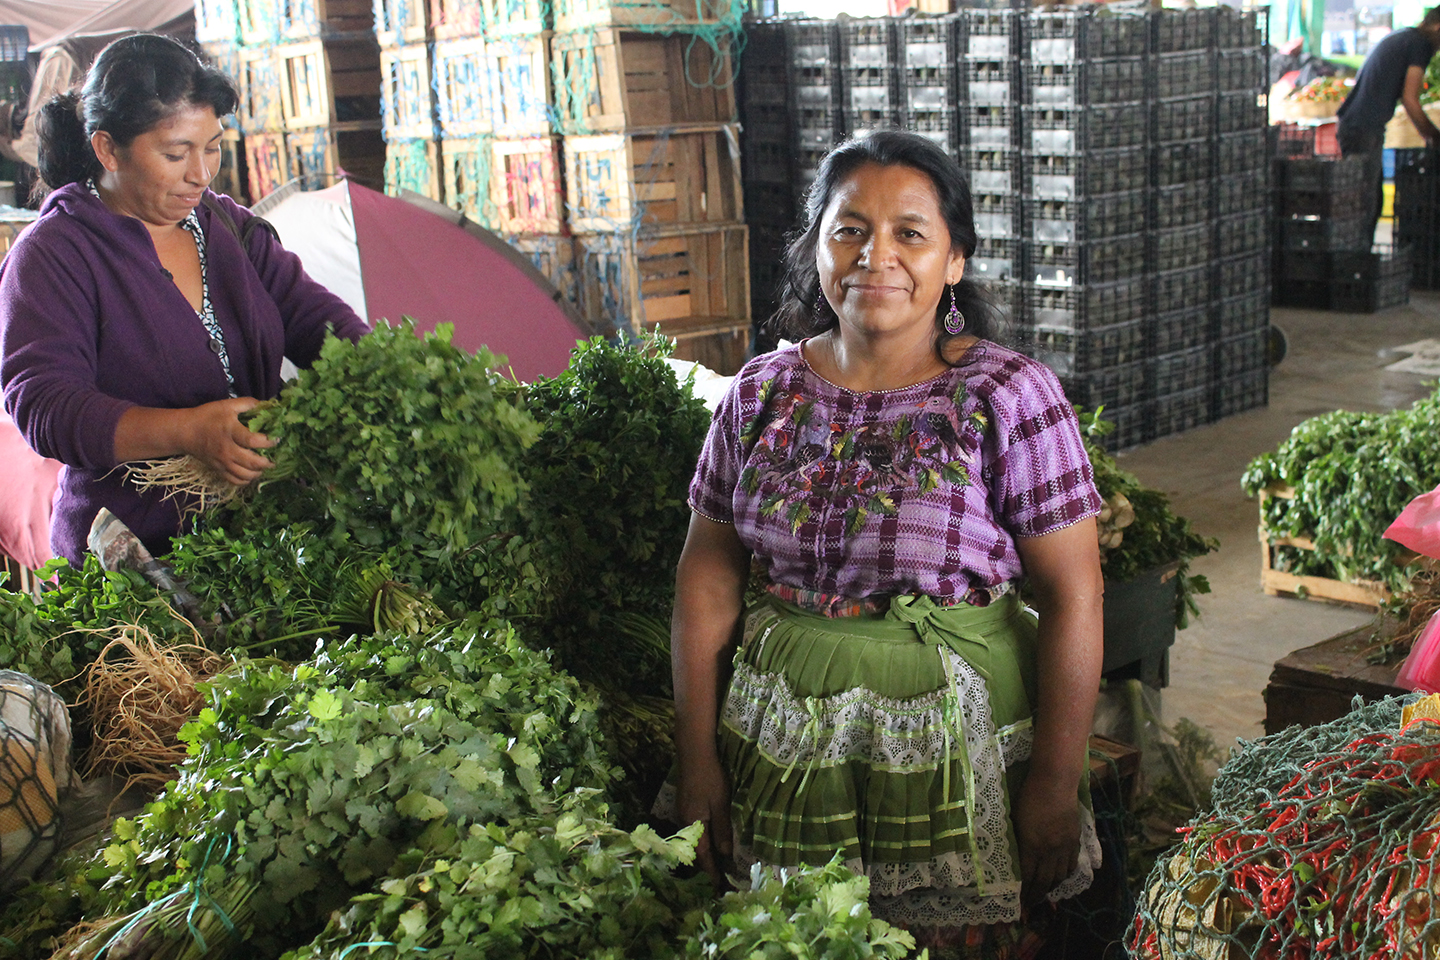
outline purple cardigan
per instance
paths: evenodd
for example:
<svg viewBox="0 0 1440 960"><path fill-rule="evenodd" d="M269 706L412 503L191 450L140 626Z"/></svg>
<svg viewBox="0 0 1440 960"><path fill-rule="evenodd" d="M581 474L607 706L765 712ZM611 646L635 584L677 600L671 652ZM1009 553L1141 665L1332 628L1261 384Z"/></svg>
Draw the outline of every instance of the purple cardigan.
<svg viewBox="0 0 1440 960"><path fill-rule="evenodd" d="M49 195L38 218L16 241L0 268L0 378L5 406L34 450L66 464L57 491L50 538L54 553L75 562L83 560L89 528L100 507L108 507L136 533L156 556L163 555L180 524L180 505L155 493L140 494L115 467L114 438L119 418L129 407L187 408L228 397L229 387L203 325L184 295L163 272L147 228L138 219L114 214L82 184L71 184ZM202 205L197 212L207 242L207 269L211 304L224 333L237 395L268 399L279 393L282 356L306 367L316 359L328 329L353 341L369 328L343 301L307 276L298 259L262 230L251 236L248 256L236 237ZM224 196L215 195L241 228L252 214Z"/></svg>

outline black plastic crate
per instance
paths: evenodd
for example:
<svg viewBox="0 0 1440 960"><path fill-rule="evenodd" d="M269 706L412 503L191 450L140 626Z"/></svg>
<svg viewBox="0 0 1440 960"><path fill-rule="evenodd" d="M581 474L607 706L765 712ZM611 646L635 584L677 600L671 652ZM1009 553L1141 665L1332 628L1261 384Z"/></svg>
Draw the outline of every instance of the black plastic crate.
<svg viewBox="0 0 1440 960"><path fill-rule="evenodd" d="M1181 98L1216 92L1216 60L1213 50L1197 51L1159 54L1152 59L1151 80L1153 95L1159 98Z"/></svg>
<svg viewBox="0 0 1440 960"><path fill-rule="evenodd" d="M962 104L958 109L960 118L959 128L963 143L970 149L992 149L1013 150L1019 147L1020 125L1020 109L1013 104L1001 106L989 105Z"/></svg>
<svg viewBox="0 0 1440 960"><path fill-rule="evenodd" d="M1219 337L1223 339L1269 327L1270 295L1268 287L1247 294L1220 300L1216 306L1216 328Z"/></svg>
<svg viewBox="0 0 1440 960"><path fill-rule="evenodd" d="M1028 153L1024 155L1024 189L1027 197L1068 200L1103 194L1124 192L1145 188L1149 181L1147 152L1145 148L1123 148L1118 150L1094 151L1074 155Z"/></svg>
<svg viewBox="0 0 1440 960"><path fill-rule="evenodd" d="M1151 440L1180 433L1210 423L1213 417L1213 386L1208 385L1155 398L1149 403L1152 435Z"/></svg>
<svg viewBox="0 0 1440 960"><path fill-rule="evenodd" d="M788 192L793 176L793 145L789 142L776 142L772 140L745 141L742 147L742 160L743 182L747 198L745 204L747 220L762 213L761 209L754 206L748 198L752 185L763 186L773 184L779 184Z"/></svg>
<svg viewBox="0 0 1440 960"><path fill-rule="evenodd" d="M1334 270L1334 255L1325 251L1301 251L1280 249L1274 258L1275 268L1275 280L1277 284L1295 281L1308 282L1320 282L1327 281L1332 277Z"/></svg>
<svg viewBox="0 0 1440 960"><path fill-rule="evenodd" d="M1146 363L1141 362L1103 368L1086 374L1078 374L1062 380L1062 387L1070 403L1092 409L1102 406L1106 408L1130 406L1145 401L1148 396Z"/></svg>
<svg viewBox="0 0 1440 960"><path fill-rule="evenodd" d="M1255 48L1242 50L1222 50L1217 53L1216 66L1216 89L1220 92L1248 92L1256 96L1269 90L1266 80L1266 62L1263 50Z"/></svg>
<svg viewBox="0 0 1440 960"><path fill-rule="evenodd" d="M1150 333L1149 356L1160 356L1180 351L1203 347L1213 342L1213 321L1211 307L1207 302L1155 315L1149 322Z"/></svg>
<svg viewBox="0 0 1440 960"><path fill-rule="evenodd" d="M902 69L952 69L964 53L960 45L961 37L960 16L952 14L936 16L917 16L898 20L897 37L899 48L899 62Z"/></svg>
<svg viewBox="0 0 1440 960"><path fill-rule="evenodd" d="M1023 204L1025 236L1032 241L1070 243L1119 236L1134 233L1137 224L1144 224L1149 202L1143 189L1123 193L1094 195L1078 200L1026 199Z"/></svg>
<svg viewBox="0 0 1440 960"><path fill-rule="evenodd" d="M1203 95L1156 100L1151 103L1150 118L1150 137L1157 143L1187 141L1210 137L1215 130L1216 120L1216 97L1212 92Z"/></svg>
<svg viewBox="0 0 1440 960"><path fill-rule="evenodd" d="M1276 188L1283 192L1324 193L1339 193L1364 189L1366 185L1364 159L1357 156L1337 157L1288 158L1277 161L1277 177Z"/></svg>
<svg viewBox="0 0 1440 960"><path fill-rule="evenodd" d="M927 109L908 108L901 113L901 124L904 129L921 135L931 140L952 156L957 156L960 142L960 134L958 126L958 112L955 108Z"/></svg>
<svg viewBox="0 0 1440 960"><path fill-rule="evenodd" d="M1006 106L1021 103L1020 75L1017 61L980 59L967 57L960 62L961 72L959 88L959 95L962 102L977 105Z"/></svg>
<svg viewBox="0 0 1440 960"><path fill-rule="evenodd" d="M1256 210L1270 212L1271 199L1266 171L1262 169L1245 171L1216 179L1216 211L1221 216Z"/></svg>
<svg viewBox="0 0 1440 960"><path fill-rule="evenodd" d="M1217 137L1215 172L1222 177L1241 172L1263 169L1269 159L1268 133L1264 130L1256 130L1221 135Z"/></svg>
<svg viewBox="0 0 1440 960"><path fill-rule="evenodd" d="M1153 169L1153 183L1158 187L1174 186L1185 183L1212 179L1215 173L1213 140L1206 138L1188 141L1155 144L1150 147Z"/></svg>
<svg viewBox="0 0 1440 960"><path fill-rule="evenodd" d="M1318 191L1283 189L1278 192L1277 212L1282 219L1294 217L1314 217L1352 220L1367 216L1372 199L1369 189L1364 187L1354 187L1333 191Z"/></svg>
<svg viewBox="0 0 1440 960"><path fill-rule="evenodd" d="M1215 367L1217 380L1227 380L1255 370L1262 369L1267 365L1270 334L1268 326L1221 339L1215 349Z"/></svg>
<svg viewBox="0 0 1440 960"><path fill-rule="evenodd" d="M1022 344L1025 351L1050 368L1061 379L1079 376L1095 371L1144 361L1146 345L1145 321L1131 321L1082 331L1063 328L1051 328L1037 325L1028 329Z"/></svg>
<svg viewBox="0 0 1440 960"><path fill-rule="evenodd" d="M1101 447L1110 452L1116 452L1132 448L1148 441L1151 437L1149 407L1147 401L1127 406L1106 407L1101 418L1115 424L1115 429L1098 441Z"/></svg>
<svg viewBox="0 0 1440 960"><path fill-rule="evenodd" d="M1394 203L1396 235L1419 241L1440 234L1440 165L1436 159L1421 151L1410 151L1402 158L1398 150L1394 179L1395 184Z"/></svg>
<svg viewBox="0 0 1440 960"><path fill-rule="evenodd" d="M1329 310L1331 303L1331 286L1328 280L1277 280L1271 289L1271 301L1273 305L1294 308L1321 310Z"/></svg>
<svg viewBox="0 0 1440 960"><path fill-rule="evenodd" d="M1440 289L1440 238L1432 237L1422 242L1411 242L1409 246L1412 258L1411 288L1421 290L1431 290Z"/></svg>
<svg viewBox="0 0 1440 960"><path fill-rule="evenodd" d="M1315 139L1314 128L1290 123L1282 123L1270 127L1269 134L1273 139L1273 155L1276 159L1277 173L1275 180L1278 185L1280 181L1278 166L1280 160L1288 158L1302 158L1315 156Z"/></svg>
<svg viewBox="0 0 1440 960"><path fill-rule="evenodd" d="M1035 153L1050 154L1082 153L1092 150L1144 147L1148 139L1148 116L1144 100L1118 103L1097 104L1084 107L1026 106L1022 108L1030 138L1028 148Z"/></svg>
<svg viewBox="0 0 1440 960"><path fill-rule="evenodd" d="M1208 345L1202 345L1154 356L1147 361L1147 382L1151 396L1157 398L1206 387L1212 383L1214 378L1214 350Z"/></svg>
<svg viewBox="0 0 1440 960"><path fill-rule="evenodd" d="M1144 276L1146 266L1147 233L1139 232L1134 234L1072 243L1048 243L1026 240L1025 252L1027 278L1041 284L1063 285L1104 283Z"/></svg>
<svg viewBox="0 0 1440 960"><path fill-rule="evenodd" d="M843 114L839 110L828 108L803 108L797 108L794 133L795 143L801 146L822 146L827 148L836 144L843 138Z"/></svg>
<svg viewBox="0 0 1440 960"><path fill-rule="evenodd" d="M1155 273L1150 278L1152 313L1166 313L1209 301L1213 294L1213 270L1209 264Z"/></svg>
<svg viewBox="0 0 1440 960"><path fill-rule="evenodd" d="M1408 303L1410 298L1410 276L1393 276L1371 280L1337 279L1332 282L1332 292L1331 309L1346 312L1368 313Z"/></svg>
<svg viewBox="0 0 1440 960"><path fill-rule="evenodd" d="M1222 418L1268 405L1268 369L1261 369L1219 383L1216 390L1215 417Z"/></svg>
<svg viewBox="0 0 1440 960"><path fill-rule="evenodd" d="M1158 228L1150 232L1150 268L1157 273L1202 266L1211 262L1214 251L1214 232L1209 222L1189 226Z"/></svg>
<svg viewBox="0 0 1440 960"><path fill-rule="evenodd" d="M954 65L947 67L904 67L899 71L898 84L902 107L911 110L956 110L958 98L959 70Z"/></svg>
<svg viewBox="0 0 1440 960"><path fill-rule="evenodd" d="M1217 222L1217 254L1227 256L1264 251L1268 248L1270 239L1270 220L1265 211L1257 210L1219 218Z"/></svg>
<svg viewBox="0 0 1440 960"><path fill-rule="evenodd" d="M796 221L792 183L793 177L786 177L783 181L751 179L744 182L743 196L747 217L746 223L751 227L752 236L756 230L768 228L787 230L794 226ZM752 237L750 248L753 254L756 245Z"/></svg>
<svg viewBox="0 0 1440 960"><path fill-rule="evenodd" d="M1153 27L1152 52L1159 54L1214 49L1217 38L1217 10L1213 7L1190 9L1161 9L1154 12L1151 18Z"/></svg>
<svg viewBox="0 0 1440 960"><path fill-rule="evenodd" d="M1216 272L1215 296L1225 299L1249 295L1258 290L1266 290L1270 281L1270 258L1261 252L1220 258Z"/></svg>
<svg viewBox="0 0 1440 960"><path fill-rule="evenodd" d="M1017 150L993 148L979 149L965 147L960 156L962 169L967 173L972 193L1006 194L1015 192L1022 181L1022 156Z"/></svg>
<svg viewBox="0 0 1440 960"><path fill-rule="evenodd" d="M963 56L995 60L1018 59L1020 54L1021 18L1024 14L1012 9L989 9L968 7L959 11L959 32Z"/></svg>
<svg viewBox="0 0 1440 960"><path fill-rule="evenodd" d="M899 62L899 43L895 20L887 17L875 18L849 18L837 22L841 67L847 70L868 69L895 70Z"/></svg>
<svg viewBox="0 0 1440 960"><path fill-rule="evenodd" d="M1020 240L992 237L980 237L977 249L966 263L966 277L979 281L1019 281L1022 275L1023 265L1021 261L1022 245Z"/></svg>
<svg viewBox="0 0 1440 960"><path fill-rule="evenodd" d="M1266 23L1261 20L1262 10L1254 8L1247 10L1222 5L1217 8L1216 39L1216 46L1222 50L1240 48L1261 49L1266 42L1267 36ZM1268 17L1268 11L1263 14Z"/></svg>
<svg viewBox="0 0 1440 960"><path fill-rule="evenodd" d="M1214 217L1216 208L1215 190L1216 184L1212 178L1178 185L1155 188L1152 192L1152 202L1149 221L1151 229L1166 229L1209 222Z"/></svg>
<svg viewBox="0 0 1440 960"><path fill-rule="evenodd" d="M1068 64L1022 64L1024 103L1033 106L1081 107L1095 104L1133 101L1137 92L1147 89L1146 59L1142 57L1086 60Z"/></svg>
<svg viewBox="0 0 1440 960"><path fill-rule="evenodd" d="M1268 122L1266 107L1262 104L1255 93L1247 92L1225 92L1217 95L1216 128L1219 134L1224 134L1265 129Z"/></svg>
<svg viewBox="0 0 1440 960"><path fill-rule="evenodd" d="M1079 60L1145 56L1149 51L1149 25L1145 16L1134 14L1098 14L1089 9L1032 11L1024 21L1025 31L1024 48L1031 62L1065 63Z"/></svg>
<svg viewBox="0 0 1440 960"><path fill-rule="evenodd" d="M1316 218L1290 218L1279 220L1279 246L1286 251L1315 251L1319 252L1362 251L1369 250L1374 240L1370 222L1366 219L1343 220Z"/></svg>
<svg viewBox="0 0 1440 960"><path fill-rule="evenodd" d="M1013 193L994 194L974 193L972 199L977 235L983 238L1014 240L1021 237L1020 217L1021 213L1020 198Z"/></svg>
<svg viewBox="0 0 1440 960"><path fill-rule="evenodd" d="M1078 330L1105 327L1141 320L1149 313L1146 280L1142 278L1131 278L1117 282L1063 287L1030 283L1024 285L1023 294L1027 321L1037 326Z"/></svg>
<svg viewBox="0 0 1440 960"><path fill-rule="evenodd" d="M976 277L982 298L990 305L998 328L996 332L1000 343L1013 344L1023 339L1023 332L1025 328L1020 301L1020 284L1013 280Z"/></svg>

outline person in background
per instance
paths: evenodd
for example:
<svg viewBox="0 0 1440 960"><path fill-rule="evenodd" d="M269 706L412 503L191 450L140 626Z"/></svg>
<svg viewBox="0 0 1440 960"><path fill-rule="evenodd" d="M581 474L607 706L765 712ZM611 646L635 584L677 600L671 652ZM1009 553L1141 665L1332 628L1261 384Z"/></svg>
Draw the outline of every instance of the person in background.
<svg viewBox="0 0 1440 960"><path fill-rule="evenodd" d="M1383 206L1383 150L1386 125L1394 115L1397 100L1401 103L1415 128L1432 150L1440 145L1440 132L1424 112L1419 99L1428 65L1440 46L1440 6L1428 10L1418 27L1401 29L1388 35L1369 53L1358 74L1353 88L1339 108L1337 138L1343 156L1364 158L1368 199L1368 237L1372 237Z"/></svg>
<svg viewBox="0 0 1440 960"><path fill-rule="evenodd" d="M82 561L91 524L102 506L118 516L158 558L180 527L185 502L135 488L120 463L189 454L236 484L249 483L270 465L260 451L271 442L243 426L238 416L279 391L282 357L306 366L316 358L328 331L355 340L369 328L343 301L313 281L269 233L258 229L241 245L249 211L207 189L220 163L221 121L238 103L233 84L174 39L139 33L116 41L99 54L80 92L52 98L40 119L39 173L53 191L0 266L0 379L6 408L34 451L63 462L50 536L53 551L74 563Z"/></svg>
<svg viewBox="0 0 1440 960"><path fill-rule="evenodd" d="M1022 889L1033 906L1086 888L1100 853L1088 804L1086 756L1102 656L1102 591L1095 520L1100 503L1073 409L1048 368L990 340L986 305L963 273L977 242L969 190L963 172L938 146L918 135L882 130L842 144L824 159L807 203L805 230L788 246L779 333L800 341L748 362L717 409L690 491L691 524L678 569L673 641L677 766L673 812L664 793L656 812L705 825L698 859L711 874L826 864L838 850L851 868L869 876L875 914L914 931L923 945L973 948L975 957L1020 957L1036 943L1022 919ZM1039 627L1018 596L1025 581L1033 592ZM752 567L764 591L747 610Z"/></svg>

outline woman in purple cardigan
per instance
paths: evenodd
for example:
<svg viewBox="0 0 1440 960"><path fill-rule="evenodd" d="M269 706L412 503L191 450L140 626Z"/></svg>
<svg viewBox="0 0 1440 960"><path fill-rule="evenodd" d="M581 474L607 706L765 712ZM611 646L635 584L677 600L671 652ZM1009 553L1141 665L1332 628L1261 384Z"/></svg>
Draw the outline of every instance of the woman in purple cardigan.
<svg viewBox="0 0 1440 960"><path fill-rule="evenodd" d="M64 463L51 530L53 552L74 562L82 560L91 523L101 506L112 510L160 557L180 525L184 503L136 490L119 463L190 454L238 484L249 483L270 465L260 452L271 442L243 426L238 415L279 392L283 356L304 367L316 358L327 332L356 340L368 327L346 304L307 276L296 256L284 250L268 231L256 230L241 246L249 211L207 189L220 164L221 118L233 112L238 98L231 81L172 39L140 33L117 41L100 53L80 93L54 98L41 116L40 173L54 190L0 267L0 378L6 407L35 451Z"/></svg>

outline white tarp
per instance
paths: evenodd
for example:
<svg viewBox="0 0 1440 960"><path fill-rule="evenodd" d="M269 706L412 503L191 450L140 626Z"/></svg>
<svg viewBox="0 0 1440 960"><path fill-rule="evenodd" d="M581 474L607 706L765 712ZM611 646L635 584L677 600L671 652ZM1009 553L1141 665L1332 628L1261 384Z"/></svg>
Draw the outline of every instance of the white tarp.
<svg viewBox="0 0 1440 960"><path fill-rule="evenodd" d="M264 213L265 218L274 225L284 247L299 256L308 274L343 300L362 318L368 318L362 278L356 230L348 190L348 183L343 181L323 190L296 193Z"/></svg>
<svg viewBox="0 0 1440 960"><path fill-rule="evenodd" d="M188 14L193 14L194 0L0 0L0 24L14 25L23 24L29 28L31 50L36 51L75 37L93 36L135 30L149 30L164 26Z"/></svg>

